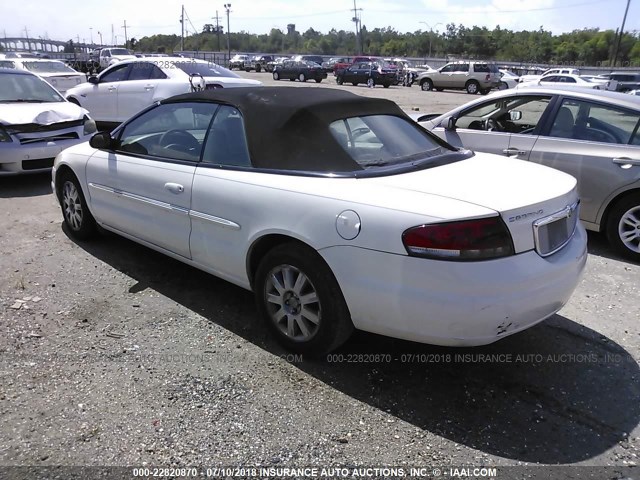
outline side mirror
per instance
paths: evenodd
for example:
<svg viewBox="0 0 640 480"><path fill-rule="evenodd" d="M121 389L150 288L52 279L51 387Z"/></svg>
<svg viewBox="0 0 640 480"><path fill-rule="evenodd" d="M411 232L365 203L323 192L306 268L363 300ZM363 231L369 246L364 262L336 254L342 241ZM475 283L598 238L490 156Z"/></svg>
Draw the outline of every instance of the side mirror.
<svg viewBox="0 0 640 480"><path fill-rule="evenodd" d="M509 112L509 114L510 120L513 122L518 121L522 119L522 112L517 110L513 110Z"/></svg>
<svg viewBox="0 0 640 480"><path fill-rule="evenodd" d="M99 81L98 77L94 75L90 75L87 80L89 83L94 84L98 84L99 82Z"/></svg>
<svg viewBox="0 0 640 480"><path fill-rule="evenodd" d="M448 116L441 122L441 126L442 124L446 130L451 131L455 131L457 118L453 116Z"/></svg>
<svg viewBox="0 0 640 480"><path fill-rule="evenodd" d="M95 149L104 150L112 150L114 146L115 142L111 136L109 132L103 131L97 133L93 135L89 141L90 146Z"/></svg>

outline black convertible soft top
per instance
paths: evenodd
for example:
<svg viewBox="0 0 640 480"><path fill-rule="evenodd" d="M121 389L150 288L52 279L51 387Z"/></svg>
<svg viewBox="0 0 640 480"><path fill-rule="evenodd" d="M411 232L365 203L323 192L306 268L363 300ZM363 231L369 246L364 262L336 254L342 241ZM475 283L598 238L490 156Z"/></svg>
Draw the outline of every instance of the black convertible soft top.
<svg viewBox="0 0 640 480"><path fill-rule="evenodd" d="M229 105L238 109L243 115L249 150L253 166L259 168L321 172L353 172L363 169L340 145L331 133L328 125L337 120L356 116L379 115L390 115L404 118L413 123L409 117L393 102L388 100L363 97L343 90L319 88L279 87L244 87L210 90L180 95L161 101L167 103L191 101L214 102Z"/></svg>

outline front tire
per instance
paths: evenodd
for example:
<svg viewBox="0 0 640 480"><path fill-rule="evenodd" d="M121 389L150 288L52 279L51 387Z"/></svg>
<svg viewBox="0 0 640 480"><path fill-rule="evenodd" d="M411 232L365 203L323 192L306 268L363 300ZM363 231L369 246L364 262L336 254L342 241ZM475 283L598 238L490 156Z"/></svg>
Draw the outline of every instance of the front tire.
<svg viewBox="0 0 640 480"><path fill-rule="evenodd" d="M97 226L94 218L88 208L83 194L77 178L71 173L68 172L61 175L58 181L58 195L65 224L71 236L80 240L86 240L94 236L97 231Z"/></svg>
<svg viewBox="0 0 640 480"><path fill-rule="evenodd" d="M346 303L336 279L328 266L316 251L306 246L292 242L277 246L266 254L260 263L254 278L254 290L257 306L268 328L285 348L297 352L317 356L325 354L337 348L348 339L354 329Z"/></svg>
<svg viewBox="0 0 640 480"><path fill-rule="evenodd" d="M621 200L614 206L609 215L606 230L608 240L614 249L623 256L633 261L640 262L640 193L635 193Z"/></svg>
<svg viewBox="0 0 640 480"><path fill-rule="evenodd" d="M300 73L298 77L298 80L301 82L306 82L306 78L304 74L302 73Z"/></svg>
<svg viewBox="0 0 640 480"><path fill-rule="evenodd" d="M336 77L336 83L339 85L343 85L343 81L342 77Z"/></svg>
<svg viewBox="0 0 640 480"><path fill-rule="evenodd" d="M262 69L263 68L259 65L256 65L256 73L260 73Z"/></svg>
<svg viewBox="0 0 640 480"><path fill-rule="evenodd" d="M322 81L322 79L315 79L316 84L317 83L321 83Z"/></svg>
<svg viewBox="0 0 640 480"><path fill-rule="evenodd" d="M276 80L276 81L280 79L279 73L274 71L272 75L274 80Z"/></svg>

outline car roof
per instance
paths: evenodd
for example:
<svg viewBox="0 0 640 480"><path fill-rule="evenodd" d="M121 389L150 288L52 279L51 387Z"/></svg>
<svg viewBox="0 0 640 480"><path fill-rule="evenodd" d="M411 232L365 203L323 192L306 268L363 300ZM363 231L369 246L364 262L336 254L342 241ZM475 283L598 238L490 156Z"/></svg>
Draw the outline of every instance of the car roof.
<svg viewBox="0 0 640 480"><path fill-rule="evenodd" d="M513 89L496 92L489 96L492 97L511 96L509 94L521 93L532 94L536 94L569 95L582 98L589 100L599 101L606 100L612 103L629 108L636 109L640 109L640 99L636 99L632 96L619 92L594 89L587 89L583 87L576 87L568 86L563 88L555 87L539 87L529 87L525 89Z"/></svg>
<svg viewBox="0 0 640 480"><path fill-rule="evenodd" d="M364 97L344 90L321 88L314 88L314 95L309 95L308 89L289 87L246 87L244 88L208 90L175 96L162 101L163 104L189 101L221 103L235 108L242 114L251 158L255 167L284 170L350 172L354 171L354 161L333 136L328 127L333 121L363 115L389 115L407 118L403 111L391 100Z"/></svg>

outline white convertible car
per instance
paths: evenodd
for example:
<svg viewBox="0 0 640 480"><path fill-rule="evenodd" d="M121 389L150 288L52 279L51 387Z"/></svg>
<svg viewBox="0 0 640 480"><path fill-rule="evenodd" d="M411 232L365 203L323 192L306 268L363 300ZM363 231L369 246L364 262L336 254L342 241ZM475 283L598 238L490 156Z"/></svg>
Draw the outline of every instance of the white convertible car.
<svg viewBox="0 0 640 480"><path fill-rule="evenodd" d="M60 203L67 231L80 240L95 234L98 225L254 292L259 312L278 340L289 349L314 354L330 351L345 341L354 328L409 340L449 346L485 345L527 328L554 314L569 300L586 262L586 233L579 223L576 181L572 176L540 165L454 148L413 122L391 101L361 97L341 90L275 87L219 90L182 95L159 102L121 125L112 133L100 132L87 143L64 151L56 158L52 186Z"/></svg>

